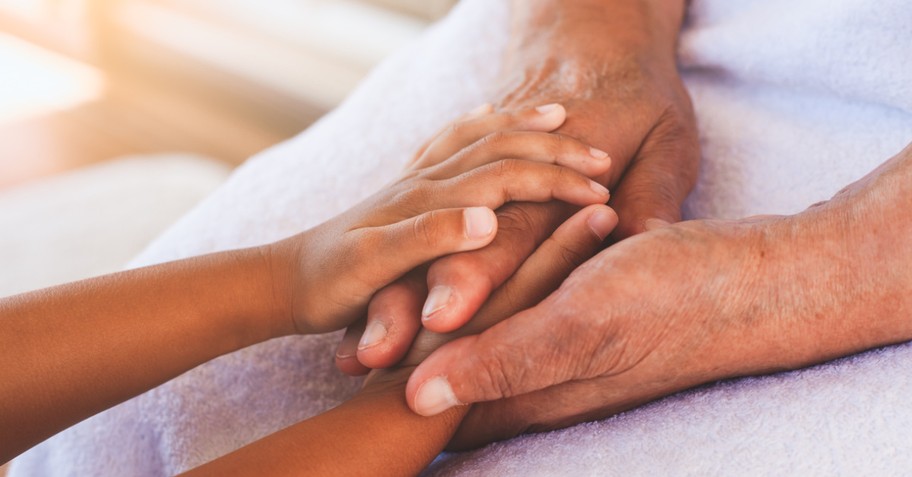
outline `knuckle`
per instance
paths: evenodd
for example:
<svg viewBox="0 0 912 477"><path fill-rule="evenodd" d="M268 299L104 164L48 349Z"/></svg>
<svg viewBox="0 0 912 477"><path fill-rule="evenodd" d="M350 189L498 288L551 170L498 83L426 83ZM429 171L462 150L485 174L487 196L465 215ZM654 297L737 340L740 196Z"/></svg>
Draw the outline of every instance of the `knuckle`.
<svg viewBox="0 0 912 477"><path fill-rule="evenodd" d="M494 249L482 249L443 257L432 264L428 272L428 281L433 282L444 282L452 284L459 288L478 288L483 289L487 292L495 288L496 277L501 276L500 268L506 265L507 260Z"/></svg>
<svg viewBox="0 0 912 477"><path fill-rule="evenodd" d="M434 181L427 179L416 178L394 193L391 202L395 208L409 214L417 214L427 206L435 192L436 186Z"/></svg>
<svg viewBox="0 0 912 477"><path fill-rule="evenodd" d="M447 129L445 135L450 138L459 138L465 131L467 127L466 122L453 122Z"/></svg>
<svg viewBox="0 0 912 477"><path fill-rule="evenodd" d="M485 135L480 141L482 147L497 147L508 141L508 137L506 133L502 131L498 131Z"/></svg>
<svg viewBox="0 0 912 477"><path fill-rule="evenodd" d="M495 166L494 175L498 178L505 181L510 178L515 176L521 171L521 161L514 159L505 159L497 162Z"/></svg>
<svg viewBox="0 0 912 477"><path fill-rule="evenodd" d="M559 134L552 134L552 139L550 143L550 146L547 150L553 162L558 163L571 141L566 136Z"/></svg>
<svg viewBox="0 0 912 477"><path fill-rule="evenodd" d="M550 177L554 186L565 184L577 184L586 185L587 180L577 173L565 167L557 166L550 169Z"/></svg>
<svg viewBox="0 0 912 477"><path fill-rule="evenodd" d="M437 247L441 242L441 232L442 226L441 221L442 219L440 211L435 210L417 217L413 222L413 226L412 235L417 241L430 247Z"/></svg>
<svg viewBox="0 0 912 477"><path fill-rule="evenodd" d="M562 268L568 273L583 263L590 258L590 254L576 246L579 244L567 244L560 241L555 241L557 252L557 258L564 267Z"/></svg>
<svg viewBox="0 0 912 477"><path fill-rule="evenodd" d="M361 230L350 242L347 254L350 260L356 263L362 263L366 260L370 260L372 257L376 256L376 252L380 246L381 234L378 229L372 228L366 228Z"/></svg>
<svg viewBox="0 0 912 477"><path fill-rule="evenodd" d="M540 227L540 223L526 207L516 206L502 209L498 211L498 228L500 231L527 232Z"/></svg>
<svg viewBox="0 0 912 477"><path fill-rule="evenodd" d="M519 376L515 376L511 372L508 376L508 361L501 359L501 352L494 352L487 354L480 359L479 371L476 375L478 389L486 389L490 395L484 397L490 399L513 396L515 395L515 387L512 383L515 378L519 382L523 378L522 368L517 369ZM496 348L492 351L500 351Z"/></svg>
<svg viewBox="0 0 912 477"><path fill-rule="evenodd" d="M561 134L552 134L555 140L555 144L560 147L562 147L566 145L568 141L567 137Z"/></svg>

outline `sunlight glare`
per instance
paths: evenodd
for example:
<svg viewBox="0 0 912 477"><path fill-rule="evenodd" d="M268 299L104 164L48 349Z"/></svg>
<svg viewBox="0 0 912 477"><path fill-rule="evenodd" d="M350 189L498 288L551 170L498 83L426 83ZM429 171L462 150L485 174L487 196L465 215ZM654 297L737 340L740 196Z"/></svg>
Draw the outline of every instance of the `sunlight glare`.
<svg viewBox="0 0 912 477"><path fill-rule="evenodd" d="M17 121L52 112L64 110L100 98L105 86L105 77L98 69L34 45L9 35L0 32L0 123Z"/></svg>

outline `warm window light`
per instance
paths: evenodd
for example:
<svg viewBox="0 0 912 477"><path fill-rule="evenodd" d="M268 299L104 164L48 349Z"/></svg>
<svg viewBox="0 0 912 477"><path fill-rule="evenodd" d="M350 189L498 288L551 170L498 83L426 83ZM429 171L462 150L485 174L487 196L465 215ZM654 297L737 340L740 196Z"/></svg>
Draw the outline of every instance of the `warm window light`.
<svg viewBox="0 0 912 477"><path fill-rule="evenodd" d="M4 123L71 108L77 105L100 98L105 86L105 76L97 69L36 46L9 35L0 33L0 123Z"/></svg>

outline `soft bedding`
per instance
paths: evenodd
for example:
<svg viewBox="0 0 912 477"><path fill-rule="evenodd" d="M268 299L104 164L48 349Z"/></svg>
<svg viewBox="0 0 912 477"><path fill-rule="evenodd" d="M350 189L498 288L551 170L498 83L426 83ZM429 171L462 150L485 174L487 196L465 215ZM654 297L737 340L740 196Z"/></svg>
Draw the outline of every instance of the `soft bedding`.
<svg viewBox="0 0 912 477"><path fill-rule="evenodd" d="M731 218L760 213L792 213L829 196L899 151L912 137L912 6L905 1L823 0L694 0L680 46L681 66L696 106L704 155L699 183L685 206L686 216ZM723 382L682 393L615 417L554 432L524 436L467 453L443 454L425 471L429 475L900 475L912 468L912 404L912 346L900 345L789 373ZM466 0L420 41L382 64L342 106L305 132L252 158L220 189L158 239L132 264L136 266L275 240L318 223L352 205L391 179L422 141L449 120L488 99L509 30L509 8L506 0ZM66 430L16 460L10 475L167 475L189 469L290 424L338 404L353 393L360 383L335 371L331 358L338 335L278 339L214 360L162 386Z"/></svg>

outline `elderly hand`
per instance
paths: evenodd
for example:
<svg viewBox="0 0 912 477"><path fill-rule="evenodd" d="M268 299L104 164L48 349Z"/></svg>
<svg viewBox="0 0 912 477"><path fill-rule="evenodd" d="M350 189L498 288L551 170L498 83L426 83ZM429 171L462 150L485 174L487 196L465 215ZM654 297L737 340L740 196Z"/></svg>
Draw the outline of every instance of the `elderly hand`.
<svg viewBox="0 0 912 477"><path fill-rule="evenodd" d="M473 407L451 446L458 448L470 447L525 432L553 429L610 415L677 391L723 378L793 369L878 346L912 339L912 324L903 310L911 310L912 248L906 242L912 231L912 220L907 211L912 184L912 146L832 199L795 216L753 218L737 221L693 221L662 227L614 245L576 270L558 290L538 305L509 318L478 335L460 338L439 348L414 371L407 388L408 404L419 414L430 415L463 403L482 403Z"/></svg>
<svg viewBox="0 0 912 477"><path fill-rule="evenodd" d="M521 2L514 8L514 39L503 74L500 107L509 110L557 101L567 108L567 121L557 132L579 138L611 154L612 170L598 178L603 184L617 185L611 203L621 219L614 238L623 238L643 231L648 221L674 222L680 219L680 205L695 183L699 150L691 104L675 68L675 42L683 11L683 1L655 1L627 0L610 3L592 0L569 2L539 0ZM479 251L457 254L437 261L428 268L387 287L374 297L366 324L369 333L361 340L362 327L350 329L337 354L337 365L351 374L367 372L363 365L376 368L394 365L406 352L418 328L414 324L421 315L423 327L440 333L455 330L470 320L494 290L503 284L543 240L574 211L564 204L511 204L498 210L499 234L492 244Z"/></svg>
<svg viewBox="0 0 912 477"><path fill-rule="evenodd" d="M363 315L372 296L380 289L424 263L448 254L483 248L495 238L498 223L493 211L511 201L538 202L560 201L582 207L606 202L610 195L608 190L588 177L605 173L611 166L605 157L594 155L590 146L548 133L564 122L565 112L561 106L553 104L505 113L494 113L484 107L442 133L401 176L351 209L309 230L264 248L275 276L273 293L288 309L296 333L322 333L346 327ZM507 128L515 130L509 134L499 132Z"/></svg>

